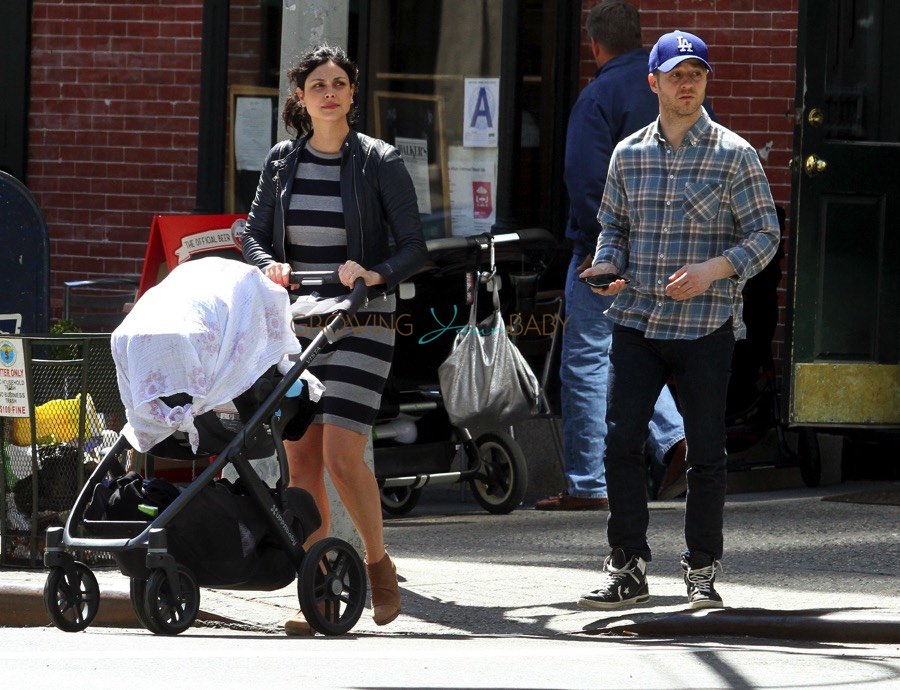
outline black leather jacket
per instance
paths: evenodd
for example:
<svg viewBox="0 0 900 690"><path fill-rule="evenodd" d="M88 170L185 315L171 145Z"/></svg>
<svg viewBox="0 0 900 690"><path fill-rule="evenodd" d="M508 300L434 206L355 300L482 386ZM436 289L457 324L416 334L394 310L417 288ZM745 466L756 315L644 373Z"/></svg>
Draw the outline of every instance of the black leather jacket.
<svg viewBox="0 0 900 690"><path fill-rule="evenodd" d="M410 176L396 148L382 141L351 130L342 147L340 183L348 246L348 257L369 270L380 273L386 280L386 290L390 291L421 268L427 257L415 192ZM309 134L298 139L282 141L272 149L266 159L248 218L242 245L245 259L261 269L274 262L287 263L285 218L301 149L307 144ZM389 233L393 236L395 251L391 253Z"/></svg>

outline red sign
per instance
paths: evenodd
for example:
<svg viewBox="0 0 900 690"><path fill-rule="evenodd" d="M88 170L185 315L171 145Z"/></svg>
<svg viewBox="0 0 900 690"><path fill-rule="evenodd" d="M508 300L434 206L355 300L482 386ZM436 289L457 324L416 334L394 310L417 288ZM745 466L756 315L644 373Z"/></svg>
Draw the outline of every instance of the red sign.
<svg viewBox="0 0 900 690"><path fill-rule="evenodd" d="M475 219L485 219L490 218L493 211L492 207L491 192L491 183L488 181L472 181L473 197L473 215Z"/></svg>
<svg viewBox="0 0 900 690"><path fill-rule="evenodd" d="M200 254L212 252L232 251L241 252L240 239L246 224L246 214L229 214L225 215L183 215L155 216L152 223L139 287L138 296L155 285L176 266Z"/></svg>

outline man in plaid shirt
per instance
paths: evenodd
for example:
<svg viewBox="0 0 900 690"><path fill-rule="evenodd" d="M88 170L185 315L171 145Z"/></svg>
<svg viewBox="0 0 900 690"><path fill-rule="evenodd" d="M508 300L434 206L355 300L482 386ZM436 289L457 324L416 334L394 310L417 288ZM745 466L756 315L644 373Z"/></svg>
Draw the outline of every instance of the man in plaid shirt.
<svg viewBox="0 0 900 690"><path fill-rule="evenodd" d="M744 338L741 291L746 280L763 269L775 254L781 235L769 185L755 149L741 137L712 121L702 106L710 67L706 44L694 34L676 30L661 37L650 54L648 82L659 98L659 119L622 141L614 150L598 219L602 227L592 267L581 273L583 278L611 273L621 277L595 293L617 296L607 314L614 323L610 359L607 444L605 458L610 513L606 530L611 552L604 562L601 586L579 599L584 608L609 609L649 600L645 566L652 558L646 534L649 520L643 448L655 400L671 375L674 379L685 426L688 471L685 516L686 549L681 560L690 608L722 607L722 600L713 586L723 549L723 518L727 470L725 415L726 396L735 339Z"/></svg>

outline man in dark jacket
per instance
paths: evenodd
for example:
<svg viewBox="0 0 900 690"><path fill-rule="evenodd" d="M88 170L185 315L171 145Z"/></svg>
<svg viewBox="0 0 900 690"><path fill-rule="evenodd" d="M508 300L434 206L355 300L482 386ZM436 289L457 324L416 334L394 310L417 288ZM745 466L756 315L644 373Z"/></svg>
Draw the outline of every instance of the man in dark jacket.
<svg viewBox="0 0 900 690"><path fill-rule="evenodd" d="M585 26L598 69L591 83L582 91L569 117L565 158L565 180L570 200L570 213L565 235L573 244L573 255L568 269L565 291L567 321L562 343L561 390L564 465L567 487L561 494L537 501L536 510L598 510L607 508L607 493L603 458L605 449L608 354L612 325L604 313L613 299L597 296L577 276L591 265L600 229L597 216L604 190L610 157L617 142L653 121L658 115L658 100L647 84L646 73L648 54L642 47L639 11L624 0L605 0L591 10ZM658 461L668 463L673 471L666 474L662 487L663 497L677 496L679 470L684 467L685 448L682 419L668 390L662 390L650 424L650 446Z"/></svg>

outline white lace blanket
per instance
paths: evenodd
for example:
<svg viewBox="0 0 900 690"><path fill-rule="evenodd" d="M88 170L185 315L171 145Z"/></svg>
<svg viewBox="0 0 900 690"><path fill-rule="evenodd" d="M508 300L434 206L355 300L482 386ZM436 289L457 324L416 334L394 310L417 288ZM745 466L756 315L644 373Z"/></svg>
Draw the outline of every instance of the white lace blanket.
<svg viewBox="0 0 900 690"><path fill-rule="evenodd" d="M271 282L256 268L234 260L206 256L178 266L159 284L146 292L112 335L111 344L119 388L128 422L122 431L133 447L143 453L178 429L186 433L195 453L199 441L193 418L232 400L251 386L267 369L280 361L285 355L298 353L301 349L293 332L288 292ZM188 393L194 399L191 404L171 408L158 398L181 392Z"/></svg>

